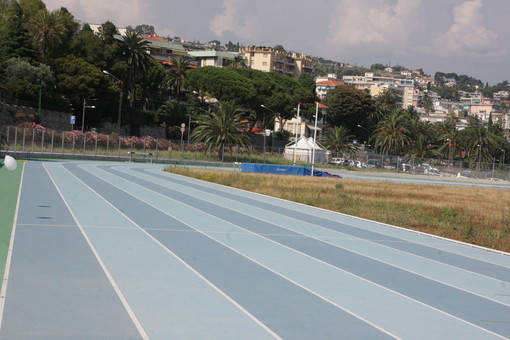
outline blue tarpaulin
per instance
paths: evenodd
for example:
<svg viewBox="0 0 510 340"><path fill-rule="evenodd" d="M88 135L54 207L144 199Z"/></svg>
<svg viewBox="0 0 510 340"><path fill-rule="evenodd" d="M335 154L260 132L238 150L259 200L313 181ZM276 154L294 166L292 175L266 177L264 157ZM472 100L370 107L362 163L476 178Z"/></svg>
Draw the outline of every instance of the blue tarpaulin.
<svg viewBox="0 0 510 340"><path fill-rule="evenodd" d="M242 172L266 173L273 174L294 175L303 176L311 176L311 169L307 167L301 166L279 165L270 164L248 163L242 163L241 168ZM327 173L322 171L314 170L314 177L334 177L339 178L340 176Z"/></svg>

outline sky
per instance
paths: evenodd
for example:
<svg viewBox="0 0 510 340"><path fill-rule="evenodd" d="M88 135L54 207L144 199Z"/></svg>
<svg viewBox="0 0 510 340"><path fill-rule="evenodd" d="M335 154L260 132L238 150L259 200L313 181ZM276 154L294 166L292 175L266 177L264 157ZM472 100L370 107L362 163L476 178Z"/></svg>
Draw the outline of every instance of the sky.
<svg viewBox="0 0 510 340"><path fill-rule="evenodd" d="M43 0L50 11L64 6L80 21L97 24L110 20L118 27L146 24L154 26L157 34L163 36L180 37L187 40L205 42L218 39L223 45L229 41L243 45L274 46L281 45L287 50L366 67L376 63L393 66L398 65L413 69L423 68L426 73L432 76L437 72L465 74L494 85L510 78L510 35L507 30L510 1L505 0L272 0L57 0Z"/></svg>

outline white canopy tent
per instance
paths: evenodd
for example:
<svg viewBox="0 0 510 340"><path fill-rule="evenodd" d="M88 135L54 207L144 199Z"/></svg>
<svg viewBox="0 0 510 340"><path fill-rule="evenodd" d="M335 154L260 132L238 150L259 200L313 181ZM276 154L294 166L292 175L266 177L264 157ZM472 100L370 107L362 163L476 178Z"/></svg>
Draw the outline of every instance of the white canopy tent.
<svg viewBox="0 0 510 340"><path fill-rule="evenodd" d="M286 159L294 160L294 154L296 161L301 161L311 163L312 161L312 153L315 148L315 163L325 163L329 160L330 152L323 147L320 143L314 141L312 137L307 138L303 136L298 139L297 142L292 142L286 145L284 155Z"/></svg>

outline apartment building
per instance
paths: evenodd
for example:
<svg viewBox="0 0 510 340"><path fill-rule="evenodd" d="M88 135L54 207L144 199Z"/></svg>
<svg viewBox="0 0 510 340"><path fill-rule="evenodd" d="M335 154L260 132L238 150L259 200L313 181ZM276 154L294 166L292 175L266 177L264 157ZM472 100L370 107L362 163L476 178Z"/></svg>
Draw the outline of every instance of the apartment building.
<svg viewBox="0 0 510 340"><path fill-rule="evenodd" d="M358 89L366 89L372 92L373 96L378 95L383 89L396 91L399 97L401 97L400 101L403 108L406 108L411 105L416 107L416 103L414 100L414 79L406 79L375 75L374 73L368 72L363 76L344 76L342 79L344 84L351 85Z"/></svg>
<svg viewBox="0 0 510 340"><path fill-rule="evenodd" d="M187 56L188 54L183 45L179 43L171 42L161 37L152 34L150 35L143 35L139 37L143 39L149 43L148 48L148 53L155 59L159 62L166 64L171 64L171 59L177 56ZM194 62L190 61L192 65L196 66Z"/></svg>
<svg viewBox="0 0 510 340"><path fill-rule="evenodd" d="M337 80L337 78L336 74L329 74L325 77L319 77L315 78L316 86L316 93L319 98L322 99L326 96L329 91L340 86L344 86L345 84Z"/></svg>
<svg viewBox="0 0 510 340"><path fill-rule="evenodd" d="M301 54L287 52L268 47L252 46L240 49L239 53L243 55L246 61L248 67L266 72L275 72L292 77L298 77L303 72L311 73L313 70L314 61L311 57Z"/></svg>
<svg viewBox="0 0 510 340"><path fill-rule="evenodd" d="M234 52L222 51L209 50L207 51L189 51L188 54L196 60L199 67L211 66L220 67L228 67L239 54Z"/></svg>

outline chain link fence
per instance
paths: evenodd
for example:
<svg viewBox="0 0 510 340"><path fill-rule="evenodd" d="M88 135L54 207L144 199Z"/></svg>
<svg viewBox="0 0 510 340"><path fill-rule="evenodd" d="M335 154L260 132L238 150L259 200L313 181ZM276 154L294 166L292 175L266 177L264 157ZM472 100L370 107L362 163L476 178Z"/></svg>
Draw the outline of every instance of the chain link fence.
<svg viewBox="0 0 510 340"><path fill-rule="evenodd" d="M57 131L45 128L4 126L0 128L0 151L17 155L23 158L62 158L129 161L136 162L150 162L203 165L219 164L224 167L229 166L233 167L242 162L281 164L293 164L293 160L284 157L285 148L274 148L267 146L258 146L242 147L235 145L214 146L210 148L204 143L195 143L182 140L156 139L152 137L119 137L114 134L107 135L94 132L68 131ZM344 163L333 165L324 163L315 165L333 168L347 168L353 170L369 170L441 177L469 178L483 180L501 180L510 181L510 164L501 164L495 160L493 163L473 162L460 160L409 158L376 154L367 149L345 157ZM298 165L310 165L311 155L308 157L299 157Z"/></svg>

